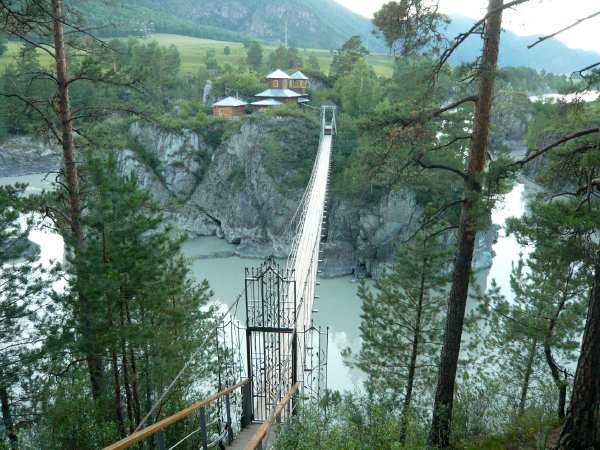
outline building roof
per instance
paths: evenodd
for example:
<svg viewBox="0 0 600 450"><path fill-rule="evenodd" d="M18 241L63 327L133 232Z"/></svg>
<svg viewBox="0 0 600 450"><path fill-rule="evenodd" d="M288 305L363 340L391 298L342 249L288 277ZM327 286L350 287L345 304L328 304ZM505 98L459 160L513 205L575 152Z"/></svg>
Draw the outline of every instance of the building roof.
<svg viewBox="0 0 600 450"><path fill-rule="evenodd" d="M290 76L285 72L279 69L278 69L271 73L272 74L267 75L266 79L290 79Z"/></svg>
<svg viewBox="0 0 600 450"><path fill-rule="evenodd" d="M247 103L241 100L234 97L227 97L217 102L212 105L214 107L238 107L245 106L248 104Z"/></svg>
<svg viewBox="0 0 600 450"><path fill-rule="evenodd" d="M309 80L309 78L304 75L301 71L296 71L296 72L291 75L290 74L290 79L297 80Z"/></svg>
<svg viewBox="0 0 600 450"><path fill-rule="evenodd" d="M275 98L295 98L300 97L303 95L289 89L268 89L254 96L258 97Z"/></svg>
<svg viewBox="0 0 600 450"><path fill-rule="evenodd" d="M300 103L306 103L311 101L307 98L299 98L298 101Z"/></svg>
<svg viewBox="0 0 600 450"><path fill-rule="evenodd" d="M269 98L251 103L251 105L256 106L279 106L283 104L283 103L279 101L274 99Z"/></svg>

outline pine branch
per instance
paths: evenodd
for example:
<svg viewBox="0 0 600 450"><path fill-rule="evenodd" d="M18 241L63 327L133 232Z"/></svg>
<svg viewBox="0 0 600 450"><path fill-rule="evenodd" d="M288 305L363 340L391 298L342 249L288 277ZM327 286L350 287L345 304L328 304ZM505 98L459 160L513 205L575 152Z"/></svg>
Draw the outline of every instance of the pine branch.
<svg viewBox="0 0 600 450"><path fill-rule="evenodd" d="M582 18L578 20L572 24L561 29L551 34L545 36L539 37L537 41L527 46L527 48L530 49L543 42L556 36L577 26L582 23L595 17L600 15L600 10L586 17Z"/></svg>
<svg viewBox="0 0 600 450"><path fill-rule="evenodd" d="M600 127L591 128L583 130L569 134L558 140L537 151L525 158L521 160L516 161L508 166L522 166L545 154L551 150L573 140L589 135L597 133L600 133Z"/></svg>

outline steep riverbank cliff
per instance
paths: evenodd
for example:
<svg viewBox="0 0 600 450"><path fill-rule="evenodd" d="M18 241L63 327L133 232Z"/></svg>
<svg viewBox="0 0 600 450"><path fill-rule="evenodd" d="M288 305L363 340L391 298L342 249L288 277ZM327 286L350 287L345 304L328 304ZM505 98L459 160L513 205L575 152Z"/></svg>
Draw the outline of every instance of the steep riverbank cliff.
<svg viewBox="0 0 600 450"><path fill-rule="evenodd" d="M151 191L165 206L168 218L191 236L218 236L236 245L236 254L243 257L286 256L290 240L290 223L304 190L318 144L318 129L298 118L265 117L235 125L233 130L222 134L218 139L190 131L166 131L144 126L131 126L130 147L119 151L120 167L123 173L134 173L143 187ZM321 267L325 276L338 276L355 272L376 276L393 254L393 242L406 236L409 228L420 212L412 192L392 191L375 202L366 204L333 195L329 202L326 239L323 245L324 261ZM19 137L0 145L0 159L10 162L3 164L0 176L14 176L56 169L59 165L59 154L50 145ZM476 263L478 268L489 267L492 258L491 247L497 233L493 230L480 236ZM303 135L304 147L298 145L298 135Z"/></svg>

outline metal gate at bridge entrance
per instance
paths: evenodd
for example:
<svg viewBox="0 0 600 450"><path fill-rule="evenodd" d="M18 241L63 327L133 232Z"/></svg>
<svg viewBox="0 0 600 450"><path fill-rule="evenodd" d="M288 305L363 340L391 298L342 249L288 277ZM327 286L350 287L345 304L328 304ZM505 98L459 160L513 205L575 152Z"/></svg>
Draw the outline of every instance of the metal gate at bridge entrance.
<svg viewBox="0 0 600 450"><path fill-rule="evenodd" d="M253 420L259 422L267 420L275 407L296 382L301 382L301 395L317 400L326 388L327 374L327 344L328 330L323 331L313 325L297 330L297 318L299 301L294 270L284 270L271 256L257 268L246 269L245 286L246 314L246 351L247 373L251 383Z"/></svg>

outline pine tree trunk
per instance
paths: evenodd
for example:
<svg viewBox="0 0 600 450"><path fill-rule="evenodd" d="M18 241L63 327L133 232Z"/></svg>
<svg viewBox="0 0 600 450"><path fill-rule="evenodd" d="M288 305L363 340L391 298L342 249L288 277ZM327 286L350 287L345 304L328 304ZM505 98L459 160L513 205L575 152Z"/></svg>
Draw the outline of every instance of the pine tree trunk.
<svg viewBox="0 0 600 450"><path fill-rule="evenodd" d="M424 257L421 275L419 297L417 303L415 326L412 343L410 363L408 373L406 389L401 418L400 439L400 443L404 444L406 440L407 429L415 377L419 344L419 340L421 331L421 322L425 290L425 283L427 259Z"/></svg>
<svg viewBox="0 0 600 450"><path fill-rule="evenodd" d="M130 432L133 432L135 428L134 424L133 405L133 401L129 377L129 373L127 357L127 352L125 338L121 336L120 341L123 378L123 383L127 405L127 411L130 429ZM121 328L125 333L124 305L123 307L124 300L121 298L120 313L120 320Z"/></svg>
<svg viewBox="0 0 600 450"><path fill-rule="evenodd" d="M5 386L0 386L0 404L2 413L3 423L7 437L8 437L11 450L18 450L18 439L11 412L10 401L8 391Z"/></svg>
<svg viewBox="0 0 600 450"><path fill-rule="evenodd" d="M600 250L596 255L594 283L590 296L587 319L578 362L570 405L564 427L561 434L558 449L563 450L579 450L600 449L600 375Z"/></svg>
<svg viewBox="0 0 600 450"><path fill-rule="evenodd" d="M522 416L524 413L529 386L531 376L533 369L533 363L535 359L535 355L538 343L536 338L532 343L531 347L529 351L526 369L523 381L518 409L518 416Z"/></svg>
<svg viewBox="0 0 600 450"><path fill-rule="evenodd" d="M121 437L125 437L126 435L125 423L124 422L121 395L120 381L119 377L118 362L116 351L113 349L111 356L112 360L113 375L114 381L114 393L115 415L119 431Z"/></svg>
<svg viewBox="0 0 600 450"><path fill-rule="evenodd" d="M552 353L551 342L558 319L565 306L568 299L568 290L573 271L571 269L566 280L560 303L550 321L547 333L544 340L544 353L546 361L551 373L552 378L558 390L557 416L560 420L564 419L565 415L566 393L567 385L561 378L561 370L556 361Z"/></svg>
<svg viewBox="0 0 600 450"><path fill-rule="evenodd" d="M558 390L558 395L557 414L559 419L564 419L565 413L566 391L566 385L561 378L560 369L553 356L549 340L548 336L544 341L544 353L546 361L551 373L554 382Z"/></svg>
<svg viewBox="0 0 600 450"><path fill-rule="evenodd" d="M503 0L489 0L488 12L492 14L486 21L483 56L480 70L478 99L474 122L474 127L462 202L458 234L458 249L455 257L451 289L449 296L444 340L439 367L432 422L428 443L434 448L445 448L449 446L455 382L461 342L476 235L477 214L483 214L483 211L477 211L477 199L481 189L481 177L484 171L487 151L491 109L501 32Z"/></svg>
<svg viewBox="0 0 600 450"><path fill-rule="evenodd" d="M136 427L141 420L141 407L139 393L139 386L138 379L139 379L135 354L133 350L133 346L129 342L129 353L131 365L132 373L132 390L134 405L134 411L136 422ZM132 323L130 311L129 306L127 300L124 299L127 322L128 326L131 327Z"/></svg>
<svg viewBox="0 0 600 450"><path fill-rule="evenodd" d="M70 225L75 247L76 264L84 238L83 230L81 222L81 202L78 170L76 164L72 117L70 104L69 81L65 46L62 4L62 0L52 0L53 23L58 105L61 126L63 157L66 184L68 192ZM100 358L93 351L94 340L91 330L91 315L88 302L80 287L80 278L77 274L77 288L81 310L82 333L91 386L92 395L95 400L99 400L102 396L103 390L103 371Z"/></svg>

